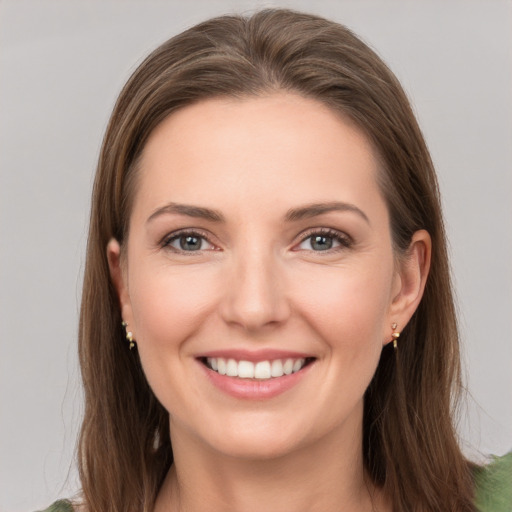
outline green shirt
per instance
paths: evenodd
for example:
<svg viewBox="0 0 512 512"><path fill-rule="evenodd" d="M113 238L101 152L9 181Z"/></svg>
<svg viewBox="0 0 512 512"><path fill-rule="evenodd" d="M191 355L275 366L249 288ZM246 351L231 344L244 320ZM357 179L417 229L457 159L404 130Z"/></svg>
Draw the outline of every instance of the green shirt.
<svg viewBox="0 0 512 512"><path fill-rule="evenodd" d="M490 464L482 468L478 469L475 475L475 502L477 509L481 512L512 512L512 451L503 457L494 457ZM56 502L43 512L74 512L70 502L62 500Z"/></svg>
<svg viewBox="0 0 512 512"><path fill-rule="evenodd" d="M73 508L70 502L66 500L59 500L51 505L50 507L40 512L73 512Z"/></svg>
<svg viewBox="0 0 512 512"><path fill-rule="evenodd" d="M479 511L484 512L512 512L512 451L503 457L494 457L490 464L478 470L475 475L475 503Z"/></svg>

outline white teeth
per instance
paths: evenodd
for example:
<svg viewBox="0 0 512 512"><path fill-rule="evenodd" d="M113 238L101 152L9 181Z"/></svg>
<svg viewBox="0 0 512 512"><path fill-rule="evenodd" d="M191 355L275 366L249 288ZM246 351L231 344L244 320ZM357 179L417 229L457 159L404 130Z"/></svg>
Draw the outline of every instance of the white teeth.
<svg viewBox="0 0 512 512"><path fill-rule="evenodd" d="M220 358L207 358L206 362L208 367L222 375L226 375L230 377L237 377L245 379L252 379L265 380L280 377L298 372L305 366L306 358L293 359L289 358L285 360L261 361L255 363L243 360L239 361L218 357Z"/></svg>
<svg viewBox="0 0 512 512"><path fill-rule="evenodd" d="M298 359L300 360L296 360L293 364L293 367L292 372L294 373L298 371L303 367L305 360L303 359Z"/></svg>
<svg viewBox="0 0 512 512"><path fill-rule="evenodd" d="M225 359L221 358L218 358L217 360L217 364L218 368L217 370L219 374L224 375L226 374L226 363Z"/></svg>
<svg viewBox="0 0 512 512"><path fill-rule="evenodd" d="M254 377L257 379L269 379L271 376L271 371L270 362L268 361L261 361L256 364L255 368Z"/></svg>
<svg viewBox="0 0 512 512"><path fill-rule="evenodd" d="M283 365L281 360L273 360L271 366L271 376L274 377L280 377L284 374L283 369Z"/></svg>
<svg viewBox="0 0 512 512"><path fill-rule="evenodd" d="M238 377L243 378L254 378L255 370L255 366L252 362L246 361L240 361L238 364Z"/></svg>
<svg viewBox="0 0 512 512"><path fill-rule="evenodd" d="M226 369L226 375L229 376L234 377L238 376L238 366L237 362L233 359L229 359L227 362Z"/></svg>
<svg viewBox="0 0 512 512"><path fill-rule="evenodd" d="M294 360L292 359L287 359L284 364L283 367L283 371L285 375L290 375L293 371Z"/></svg>

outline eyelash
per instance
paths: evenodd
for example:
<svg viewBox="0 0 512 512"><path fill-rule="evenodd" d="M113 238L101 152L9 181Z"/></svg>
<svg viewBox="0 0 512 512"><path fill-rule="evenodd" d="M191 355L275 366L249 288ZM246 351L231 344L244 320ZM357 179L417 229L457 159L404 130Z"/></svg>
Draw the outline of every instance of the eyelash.
<svg viewBox="0 0 512 512"><path fill-rule="evenodd" d="M339 243L339 247L330 248L323 251L311 251L316 253L320 253L324 252L328 254L350 248L352 246L353 242L352 238L346 234L336 230L329 228L314 228L301 235L301 240L298 245L302 244L309 239L315 236L322 236L328 238L330 238ZM300 248L295 250L301 250Z"/></svg>
<svg viewBox="0 0 512 512"><path fill-rule="evenodd" d="M317 251L311 250L311 252L323 253L321 252L330 253L337 252L341 250L350 248L354 241L346 234L330 228L313 228L302 234L300 242L293 247L299 246L314 236L321 236L332 239L340 244L338 247L330 248L323 251ZM209 235L206 233L199 230L190 230L184 229L170 234L163 239L160 244L162 248L167 248L176 253L185 254L189 254L203 252L203 250L191 251L182 250L171 246L171 243L184 236L199 238L214 246L209 240ZM296 250L307 250L305 249L293 249Z"/></svg>
<svg viewBox="0 0 512 512"><path fill-rule="evenodd" d="M160 244L162 248L166 248L171 250L176 253L183 254L191 254L200 252L204 252L202 250L194 251L188 251L175 248L171 246L171 243L183 237L194 237L199 238L203 240L212 245L214 245L209 240L209 236L207 233L197 230L184 229L170 234L165 237Z"/></svg>

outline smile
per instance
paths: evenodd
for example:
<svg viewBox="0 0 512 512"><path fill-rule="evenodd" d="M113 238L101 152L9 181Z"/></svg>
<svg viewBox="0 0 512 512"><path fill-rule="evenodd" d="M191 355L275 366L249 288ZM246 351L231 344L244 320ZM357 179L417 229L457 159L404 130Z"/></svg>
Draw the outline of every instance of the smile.
<svg viewBox="0 0 512 512"><path fill-rule="evenodd" d="M228 350L215 350L196 355L196 359L204 375L213 387L228 395L237 399L252 400L262 400L271 399L294 388L311 373L319 358L306 353L275 349L262 349L254 351L233 348Z"/></svg>
<svg viewBox="0 0 512 512"><path fill-rule="evenodd" d="M210 369L221 375L243 379L250 379L267 380L293 374L298 372L314 359L312 358L293 358L266 360L255 362L244 360L237 360L230 358L214 357L203 358L203 363Z"/></svg>

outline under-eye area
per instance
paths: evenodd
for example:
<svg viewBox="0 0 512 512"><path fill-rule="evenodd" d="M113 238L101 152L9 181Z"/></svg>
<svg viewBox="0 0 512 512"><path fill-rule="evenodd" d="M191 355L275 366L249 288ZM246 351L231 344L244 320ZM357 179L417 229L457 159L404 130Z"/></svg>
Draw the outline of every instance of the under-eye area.
<svg viewBox="0 0 512 512"><path fill-rule="evenodd" d="M202 357L198 359L209 369L222 375L244 379L257 379L262 380L282 377L296 373L314 362L317 359L313 357L301 358L286 358L282 359L266 360L255 362L244 360L236 360L231 358L213 357Z"/></svg>

